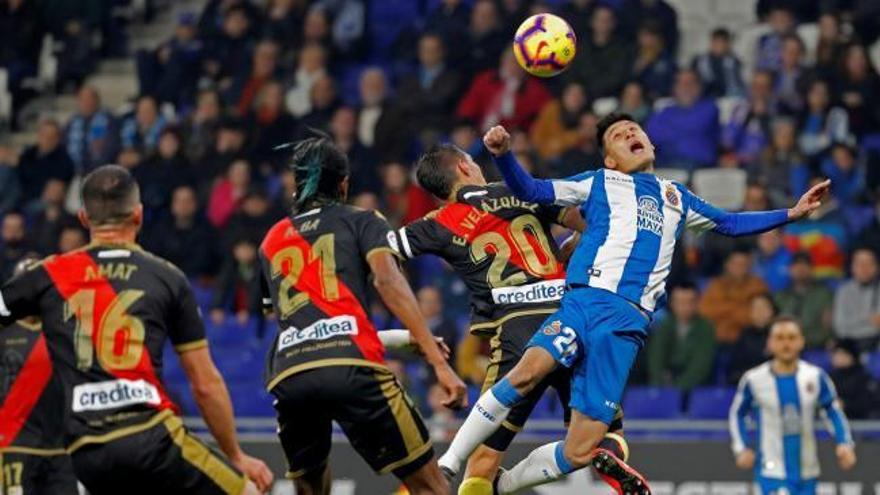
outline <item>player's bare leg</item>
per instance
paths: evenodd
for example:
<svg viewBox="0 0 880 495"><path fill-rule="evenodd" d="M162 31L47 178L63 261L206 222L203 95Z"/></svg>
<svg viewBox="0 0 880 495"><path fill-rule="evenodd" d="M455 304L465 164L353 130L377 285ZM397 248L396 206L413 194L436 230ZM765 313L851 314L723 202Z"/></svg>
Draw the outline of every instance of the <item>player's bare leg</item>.
<svg viewBox="0 0 880 495"><path fill-rule="evenodd" d="M443 475L435 459L433 457L432 460L402 480L411 495L448 495L450 492L449 483Z"/></svg>
<svg viewBox="0 0 880 495"><path fill-rule="evenodd" d="M329 465L326 465L323 470L308 472L302 476L293 480L295 490L298 495L329 495L332 482L330 472Z"/></svg>
<svg viewBox="0 0 880 495"><path fill-rule="evenodd" d="M458 490L458 495L492 495L493 491L492 484L497 474L505 452L498 451L484 445L480 445L469 458L465 472L464 479Z"/></svg>

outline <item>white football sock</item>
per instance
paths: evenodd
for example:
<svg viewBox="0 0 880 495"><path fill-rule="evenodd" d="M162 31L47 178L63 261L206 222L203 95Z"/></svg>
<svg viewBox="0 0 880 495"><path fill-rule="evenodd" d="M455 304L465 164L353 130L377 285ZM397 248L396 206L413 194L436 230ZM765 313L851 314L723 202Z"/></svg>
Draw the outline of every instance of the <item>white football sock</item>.
<svg viewBox="0 0 880 495"><path fill-rule="evenodd" d="M576 469L563 457L563 446L564 442L560 441L542 446L534 450L522 461L508 471L502 473L498 481L498 494L507 494L560 479Z"/></svg>
<svg viewBox="0 0 880 495"><path fill-rule="evenodd" d="M458 475L462 465L476 448L492 435L506 418L510 411L512 405L504 405L493 392L494 387L481 396L472 409L452 441L449 448L439 460L439 465L448 469Z"/></svg>

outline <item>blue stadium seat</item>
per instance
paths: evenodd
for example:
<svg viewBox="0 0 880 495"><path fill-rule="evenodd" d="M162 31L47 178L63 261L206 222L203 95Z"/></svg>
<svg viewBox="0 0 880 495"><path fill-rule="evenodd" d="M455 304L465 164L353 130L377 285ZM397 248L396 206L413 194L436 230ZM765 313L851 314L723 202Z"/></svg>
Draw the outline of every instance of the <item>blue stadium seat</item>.
<svg viewBox="0 0 880 495"><path fill-rule="evenodd" d="M803 360L821 368L827 372L831 370L831 358L829 353L824 350L805 350L802 355Z"/></svg>
<svg viewBox="0 0 880 495"><path fill-rule="evenodd" d="M690 394L687 416L694 419L723 419L727 417L735 394L735 389L730 387L699 387L692 390Z"/></svg>
<svg viewBox="0 0 880 495"><path fill-rule="evenodd" d="M195 280L189 280L192 287L197 304L205 315L211 309L214 292L212 288L206 286Z"/></svg>
<svg viewBox="0 0 880 495"><path fill-rule="evenodd" d="M867 369L870 374L877 379L880 380L880 350L869 355L867 363Z"/></svg>
<svg viewBox="0 0 880 495"><path fill-rule="evenodd" d="M250 345L254 340L258 339L257 331L259 323L256 317L251 317L245 324L241 325L233 315L227 315L225 321L219 326L214 325L210 320L205 320L206 330L206 335L211 346L233 346L246 347Z"/></svg>
<svg viewBox="0 0 880 495"><path fill-rule="evenodd" d="M229 389L233 404L235 416L262 417L275 417L275 410L272 404L274 399L265 389L264 384L260 381L250 381L229 385Z"/></svg>
<svg viewBox="0 0 880 495"><path fill-rule="evenodd" d="M180 407L182 415L187 416L198 416L200 412L190 389L188 384L184 382L184 383L166 383L166 389L171 399Z"/></svg>
<svg viewBox="0 0 880 495"><path fill-rule="evenodd" d="M227 382L239 382L261 380L264 368L264 357L247 348L216 347L212 350L213 358L221 374Z"/></svg>
<svg viewBox="0 0 880 495"><path fill-rule="evenodd" d="M390 58L390 49L401 29L414 24L419 18L419 3L412 0L383 0L369 3L368 11L369 21L368 27L372 43L371 47L373 59L380 60Z"/></svg>
<svg viewBox="0 0 880 495"><path fill-rule="evenodd" d="M623 401L623 407L626 418L635 419L669 419L676 418L681 415L682 401L682 394L678 389L667 387L631 387L626 394Z"/></svg>

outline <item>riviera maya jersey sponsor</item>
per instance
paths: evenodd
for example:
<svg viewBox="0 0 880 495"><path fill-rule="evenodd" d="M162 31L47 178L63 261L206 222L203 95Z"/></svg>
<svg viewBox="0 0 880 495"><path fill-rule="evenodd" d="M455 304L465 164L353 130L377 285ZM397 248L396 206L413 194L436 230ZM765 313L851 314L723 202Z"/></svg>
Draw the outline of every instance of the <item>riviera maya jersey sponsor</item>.
<svg viewBox="0 0 880 495"><path fill-rule="evenodd" d="M327 340L335 337L357 335L358 331L357 322L353 316L345 315L326 319L322 319L307 327L300 329L295 327L291 327L280 333L278 340L278 351L307 342Z"/></svg>
<svg viewBox="0 0 880 495"><path fill-rule="evenodd" d="M78 412L113 409L141 404L156 406L160 404L161 398L158 389L153 385L144 380L135 380L120 379L93 383L88 383L75 386L73 390L73 396L72 411Z"/></svg>

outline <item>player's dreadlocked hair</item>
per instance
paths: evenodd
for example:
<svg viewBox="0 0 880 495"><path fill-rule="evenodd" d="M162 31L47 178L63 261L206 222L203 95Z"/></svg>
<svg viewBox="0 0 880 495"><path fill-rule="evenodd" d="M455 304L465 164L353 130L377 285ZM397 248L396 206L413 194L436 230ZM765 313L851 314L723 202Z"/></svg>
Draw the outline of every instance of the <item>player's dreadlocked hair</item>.
<svg viewBox="0 0 880 495"><path fill-rule="evenodd" d="M342 200L339 185L349 174L349 167L346 155L334 145L328 136L322 133L317 137L312 137L284 147L292 147L292 151L289 166L294 173L296 181L296 201L292 209L296 212L310 207Z"/></svg>

